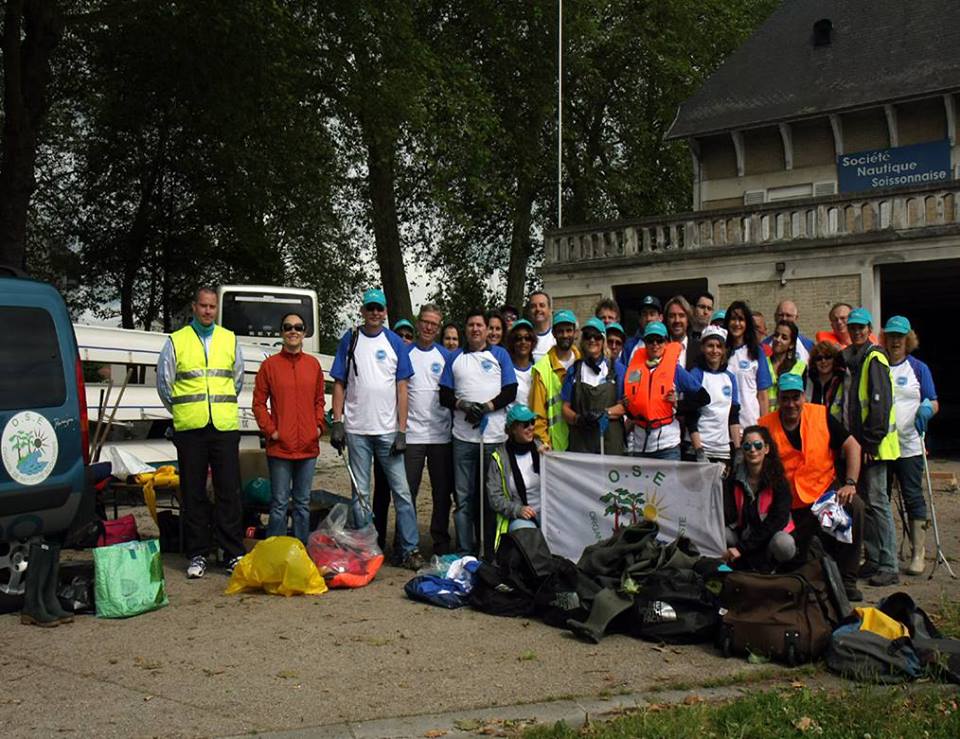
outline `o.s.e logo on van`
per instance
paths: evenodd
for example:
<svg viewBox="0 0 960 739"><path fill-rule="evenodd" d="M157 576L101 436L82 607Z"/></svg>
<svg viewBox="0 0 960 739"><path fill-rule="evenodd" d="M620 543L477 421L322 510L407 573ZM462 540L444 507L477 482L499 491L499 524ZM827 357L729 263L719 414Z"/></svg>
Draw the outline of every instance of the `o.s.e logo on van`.
<svg viewBox="0 0 960 739"><path fill-rule="evenodd" d="M0 451L4 467L14 481L24 485L36 485L45 480L51 473L58 457L59 450L56 434L51 424L43 415L30 411L23 411L10 418L0 436Z"/></svg>

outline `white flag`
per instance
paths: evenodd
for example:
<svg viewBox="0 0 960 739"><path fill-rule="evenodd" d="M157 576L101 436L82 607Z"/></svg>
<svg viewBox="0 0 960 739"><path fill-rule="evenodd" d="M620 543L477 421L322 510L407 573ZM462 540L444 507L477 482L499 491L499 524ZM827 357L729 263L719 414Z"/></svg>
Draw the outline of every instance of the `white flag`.
<svg viewBox="0 0 960 739"><path fill-rule="evenodd" d="M669 542L681 535L689 537L702 555L718 557L725 551L722 479L723 465L711 463L678 462L620 456L548 452L541 455L541 523L543 534L552 553L577 561L586 546L608 538L614 531L645 519L658 523L660 541Z"/></svg>

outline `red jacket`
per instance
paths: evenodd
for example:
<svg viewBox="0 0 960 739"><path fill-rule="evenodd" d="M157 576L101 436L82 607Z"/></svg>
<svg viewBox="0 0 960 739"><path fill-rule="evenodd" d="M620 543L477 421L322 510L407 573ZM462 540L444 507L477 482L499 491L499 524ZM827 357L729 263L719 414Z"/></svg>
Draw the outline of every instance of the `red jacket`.
<svg viewBox="0 0 960 739"><path fill-rule="evenodd" d="M266 438L266 452L268 456L289 459L302 459L319 456L319 436L325 429L324 376L318 360L302 352L294 354L282 350L264 361L257 374L253 396L253 409L259 428ZM270 437L279 430L279 438L274 440ZM270 410L266 409L269 398Z"/></svg>

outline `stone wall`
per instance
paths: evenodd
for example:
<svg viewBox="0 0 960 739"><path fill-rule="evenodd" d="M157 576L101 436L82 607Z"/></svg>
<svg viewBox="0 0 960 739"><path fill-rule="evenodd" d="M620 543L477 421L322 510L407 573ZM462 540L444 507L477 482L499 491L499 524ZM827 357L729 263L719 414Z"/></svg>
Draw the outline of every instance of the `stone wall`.
<svg viewBox="0 0 960 739"><path fill-rule="evenodd" d="M581 324L593 315L594 306L603 296L599 293L587 294L557 297L554 301L553 310L568 309L573 311Z"/></svg>

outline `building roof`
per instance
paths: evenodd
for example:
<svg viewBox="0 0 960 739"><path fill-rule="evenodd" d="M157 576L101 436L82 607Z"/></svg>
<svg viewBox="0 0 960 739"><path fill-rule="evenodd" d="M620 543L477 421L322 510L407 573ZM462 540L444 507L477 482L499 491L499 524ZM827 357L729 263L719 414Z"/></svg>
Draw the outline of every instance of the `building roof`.
<svg viewBox="0 0 960 739"><path fill-rule="evenodd" d="M753 127L946 92L960 89L960 0L784 0L761 27L708 78L699 90L682 104L666 138L673 139ZM814 24L822 18L832 22L831 44L814 46Z"/></svg>

